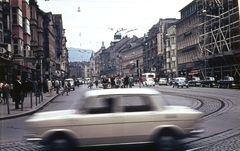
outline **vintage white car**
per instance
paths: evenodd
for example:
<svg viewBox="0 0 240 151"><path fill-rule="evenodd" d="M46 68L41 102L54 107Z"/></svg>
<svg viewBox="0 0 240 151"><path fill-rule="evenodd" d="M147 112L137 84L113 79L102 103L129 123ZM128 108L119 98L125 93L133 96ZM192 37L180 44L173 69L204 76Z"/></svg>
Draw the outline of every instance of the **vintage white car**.
<svg viewBox="0 0 240 151"><path fill-rule="evenodd" d="M144 82L143 80L143 85L146 86L155 86L155 82L153 78L147 78Z"/></svg>
<svg viewBox="0 0 240 151"><path fill-rule="evenodd" d="M203 132L198 126L201 122L202 113L196 110L183 106L167 106L160 92L149 88L134 88L130 89L120 89L90 90L85 93L84 102L80 110L65 110L37 113L25 121L29 127L30 132L27 136L27 140L32 141L40 141L40 143L47 146L46 148L50 150L58 150L60 147L63 150L71 150L76 147L88 147L137 144L149 144L157 148L172 148L176 142L176 140Z"/></svg>

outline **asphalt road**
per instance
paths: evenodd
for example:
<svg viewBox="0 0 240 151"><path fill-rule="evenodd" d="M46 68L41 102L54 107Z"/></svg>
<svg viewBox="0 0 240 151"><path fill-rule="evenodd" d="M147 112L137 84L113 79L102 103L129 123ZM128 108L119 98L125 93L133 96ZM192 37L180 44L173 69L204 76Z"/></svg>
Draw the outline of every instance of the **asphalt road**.
<svg viewBox="0 0 240 151"><path fill-rule="evenodd" d="M200 137L184 139L180 144L182 150L213 150L219 148L216 150L239 150L240 138L240 90L228 89L206 88L193 87L180 89L174 88L170 86L156 86L151 88L153 88L158 90L162 92L169 105L178 105L189 106L200 110L205 113L203 125L206 131ZM0 133L1 134L0 145L1 151L13 150L17 150L21 148L20 150L42 150L42 146L36 145L31 144L31 145L23 140L23 136L26 132L27 129L24 121L30 116L25 116L18 118L0 121L1 126ZM82 103L81 100L84 92L89 90L86 85L82 85L74 91L70 91L69 96L63 95L65 96L60 95L51 103L39 112L50 111L68 109L75 109L80 108ZM136 84L135 87L139 87Z"/></svg>

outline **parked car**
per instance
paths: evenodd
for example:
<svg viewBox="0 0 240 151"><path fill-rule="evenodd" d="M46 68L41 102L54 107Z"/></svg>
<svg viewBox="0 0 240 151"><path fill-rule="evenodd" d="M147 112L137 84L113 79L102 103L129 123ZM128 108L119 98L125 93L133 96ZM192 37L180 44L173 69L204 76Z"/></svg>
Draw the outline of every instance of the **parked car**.
<svg viewBox="0 0 240 151"><path fill-rule="evenodd" d="M216 82L214 77L207 77L203 80L201 80L201 85L199 86L203 87L208 86L208 87L212 87L216 86Z"/></svg>
<svg viewBox="0 0 240 151"><path fill-rule="evenodd" d="M167 85L167 79L165 78L160 78L158 83L160 87L162 85Z"/></svg>
<svg viewBox="0 0 240 151"><path fill-rule="evenodd" d="M65 80L70 82L70 89L72 89L74 91L75 90L75 86L74 81L72 78L67 78L69 79L65 79Z"/></svg>
<svg viewBox="0 0 240 151"><path fill-rule="evenodd" d="M179 77L175 78L175 79L172 85L173 85L173 89L175 87L179 88L179 87L183 88L184 87L188 88L188 84L185 77Z"/></svg>
<svg viewBox="0 0 240 151"><path fill-rule="evenodd" d="M143 81L143 85L146 86L155 86L155 82L153 78L147 78L145 79L147 80Z"/></svg>
<svg viewBox="0 0 240 151"><path fill-rule="evenodd" d="M195 86L193 87L197 86L200 86L201 84L200 77L193 77L189 80L188 81L188 85L191 86Z"/></svg>
<svg viewBox="0 0 240 151"><path fill-rule="evenodd" d="M83 84L83 79L81 78L77 78L78 84L81 85Z"/></svg>
<svg viewBox="0 0 240 151"><path fill-rule="evenodd" d="M72 148L79 147L104 146L134 144L153 144L154 147L159 148L163 147L168 148L172 148L178 139L194 136L204 131L201 126L201 118L203 113L185 106L167 106L167 104L160 92L149 88L133 88L129 89L127 88L120 91L118 89L92 90L86 91L83 100L80 101L84 103L80 109L72 110L65 110L37 113L36 113L25 121L29 128L30 134L28 135L27 140L32 141L37 141L44 145L48 146L48 150L56 150L60 148L63 150L71 150Z"/></svg>
<svg viewBox="0 0 240 151"><path fill-rule="evenodd" d="M224 87L229 88L233 88L234 87L239 88L240 86L240 82L235 80L234 79L233 77L229 76L224 76L224 78L222 79L217 81L217 84L218 88Z"/></svg>

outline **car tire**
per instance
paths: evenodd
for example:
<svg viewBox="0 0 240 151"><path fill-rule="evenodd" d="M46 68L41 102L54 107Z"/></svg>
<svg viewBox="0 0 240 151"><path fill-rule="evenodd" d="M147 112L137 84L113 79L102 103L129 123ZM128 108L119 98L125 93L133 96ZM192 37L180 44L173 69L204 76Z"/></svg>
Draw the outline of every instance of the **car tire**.
<svg viewBox="0 0 240 151"><path fill-rule="evenodd" d="M166 136L159 136L159 137L156 144L156 150L159 151L173 151L175 148L176 144L176 140L174 136L168 135L164 135Z"/></svg>
<svg viewBox="0 0 240 151"><path fill-rule="evenodd" d="M71 151L73 150L71 146L71 144L69 140L65 138L61 138L57 139L58 138L54 139L50 142L50 143L47 148L47 150L52 151Z"/></svg>
<svg viewBox="0 0 240 151"><path fill-rule="evenodd" d="M185 87L188 88L188 86Z"/></svg>

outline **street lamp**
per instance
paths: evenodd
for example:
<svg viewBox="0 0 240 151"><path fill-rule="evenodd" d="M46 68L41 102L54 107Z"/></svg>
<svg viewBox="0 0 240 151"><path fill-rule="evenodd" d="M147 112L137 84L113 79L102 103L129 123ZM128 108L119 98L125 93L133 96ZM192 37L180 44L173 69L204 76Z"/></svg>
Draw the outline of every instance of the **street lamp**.
<svg viewBox="0 0 240 151"><path fill-rule="evenodd" d="M37 60L38 60L38 65L37 63L36 68L39 72L40 69L40 83L43 84L43 73L42 64L43 54L44 56L43 51L38 51L40 50L36 51L35 50L34 54ZM42 85L40 88L40 94L42 98L41 98L43 102L43 100L42 91L43 87Z"/></svg>

